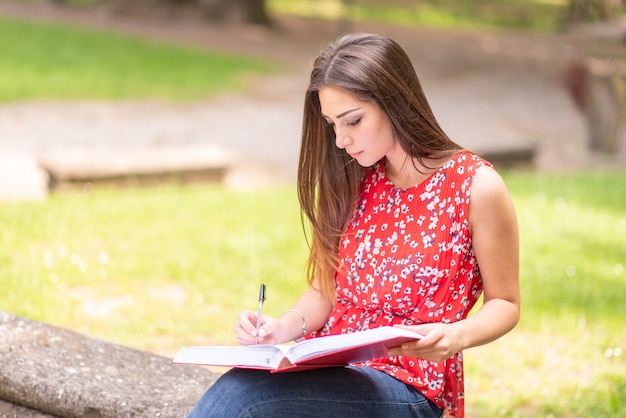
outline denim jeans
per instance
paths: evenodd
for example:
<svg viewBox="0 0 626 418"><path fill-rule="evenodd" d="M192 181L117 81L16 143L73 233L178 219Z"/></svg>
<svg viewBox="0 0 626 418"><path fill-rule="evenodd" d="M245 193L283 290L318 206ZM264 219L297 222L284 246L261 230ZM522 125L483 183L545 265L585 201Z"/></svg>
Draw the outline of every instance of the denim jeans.
<svg viewBox="0 0 626 418"><path fill-rule="evenodd" d="M403 417L438 418L443 415L442 410L413 388L383 372L365 367L347 367L322 369L298 372L273 374L266 371L242 369L232 369L220 377L204 395L191 412L189 418L257 417L261 418L352 417Z"/></svg>

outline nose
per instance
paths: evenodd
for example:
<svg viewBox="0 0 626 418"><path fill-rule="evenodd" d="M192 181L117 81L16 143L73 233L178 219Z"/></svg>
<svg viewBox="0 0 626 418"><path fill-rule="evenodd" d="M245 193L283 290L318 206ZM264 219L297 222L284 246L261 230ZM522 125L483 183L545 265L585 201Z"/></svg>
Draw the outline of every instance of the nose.
<svg viewBox="0 0 626 418"><path fill-rule="evenodd" d="M336 135L335 141L337 148L341 149L345 149L346 147L352 143L352 139L348 132L345 130L339 128L335 128L335 137Z"/></svg>

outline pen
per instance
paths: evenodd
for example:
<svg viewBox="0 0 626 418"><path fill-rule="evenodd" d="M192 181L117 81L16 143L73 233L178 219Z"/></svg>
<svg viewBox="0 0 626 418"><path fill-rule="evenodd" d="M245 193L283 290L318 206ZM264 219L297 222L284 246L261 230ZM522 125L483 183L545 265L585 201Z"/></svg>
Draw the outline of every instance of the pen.
<svg viewBox="0 0 626 418"><path fill-rule="evenodd" d="M265 299L265 295L266 287L264 284L261 284L259 294L259 301L257 315L256 328L256 332L255 343L258 344L258 340L259 336L258 335L261 324L262 310L263 304Z"/></svg>

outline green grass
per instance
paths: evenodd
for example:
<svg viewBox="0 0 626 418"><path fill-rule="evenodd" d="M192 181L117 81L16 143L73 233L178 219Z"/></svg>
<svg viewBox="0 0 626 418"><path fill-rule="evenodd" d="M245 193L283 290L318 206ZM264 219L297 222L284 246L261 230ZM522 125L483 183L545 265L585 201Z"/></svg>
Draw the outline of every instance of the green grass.
<svg viewBox="0 0 626 418"><path fill-rule="evenodd" d="M521 231L521 282L523 299L521 324L514 332L493 344L466 352L470 406L474 416L545 417L616 417L626 409L626 352L626 329L623 324L626 313L626 226L626 196L625 192L626 173L585 173L553 175L510 172L505 178L515 200Z"/></svg>
<svg viewBox="0 0 626 418"><path fill-rule="evenodd" d="M342 0L267 0L269 8L275 12L337 20L343 18L359 22L377 22L415 26L445 28L482 29L486 28L528 30L535 31L551 32L558 29L566 6L566 0L475 0L471 1L463 0L393 0L384 2L377 0L358 0L349 5L342 5Z"/></svg>
<svg viewBox="0 0 626 418"><path fill-rule="evenodd" d="M165 185L142 189L96 189L91 193L54 193L46 202L0 203L0 289L4 310L63 326L126 345L171 356L181 345L235 343L232 330L236 314L242 309L254 309L260 281L268 284L267 314L278 315L305 288L303 271L307 250L301 229L294 187L232 192L216 185L188 186ZM626 408L626 331L623 324L626 313L626 210L626 172L550 174L510 171L504 174L517 208L521 233L521 277L523 305L522 323L513 332L495 343L466 351L468 417L613 417Z"/></svg>
<svg viewBox="0 0 626 418"><path fill-rule="evenodd" d="M524 194L517 199L523 242L533 242L532 251L522 251L522 262L526 275L537 279L525 283L527 293L532 294L534 307L550 317L572 318L576 321L586 322L591 327L596 320L608 320L614 324L616 330L623 326L623 320L626 316L626 289L620 287L625 284L623 271L626 266L626 240L622 239L626 234L626 202L624 178L591 173L584 175L571 175L555 177L546 185L543 177L538 175L530 179L524 176L521 180L513 176L509 179L510 187ZM541 326L544 318L537 316L529 325L536 327ZM562 286L567 283L577 284L564 293Z"/></svg>
<svg viewBox="0 0 626 418"><path fill-rule="evenodd" d="M78 193L53 195L44 203L1 204L0 209L0 227L3 231L0 247L0 275L4 309L33 318L50 321L111 340L156 351L170 351L182 343L193 343L201 339L216 343L231 339L231 325L237 312L250 301L254 301L261 279L268 283L268 312L278 313L283 301L305 286L302 281L305 249L298 227L299 214L292 190L241 193L227 191L211 186L199 188L163 186L154 188L122 191L106 190L89 195Z"/></svg>
<svg viewBox="0 0 626 418"><path fill-rule="evenodd" d="M107 32L72 28L56 24L30 22L0 17L0 102L36 99L120 99L143 98L185 100L207 98L217 93L243 89L250 76L272 72L273 66L266 62L211 52L193 48L146 41Z"/></svg>

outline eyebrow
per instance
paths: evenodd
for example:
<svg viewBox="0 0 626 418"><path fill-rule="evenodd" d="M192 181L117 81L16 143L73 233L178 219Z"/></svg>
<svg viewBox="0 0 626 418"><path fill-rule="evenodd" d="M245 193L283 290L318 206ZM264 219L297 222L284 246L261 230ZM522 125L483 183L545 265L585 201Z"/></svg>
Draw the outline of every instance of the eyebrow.
<svg viewBox="0 0 626 418"><path fill-rule="evenodd" d="M355 108L346 111L342 113L337 115L336 118L339 119L345 116L350 113L362 109L360 108ZM322 116L329 117L325 115L324 115Z"/></svg>

